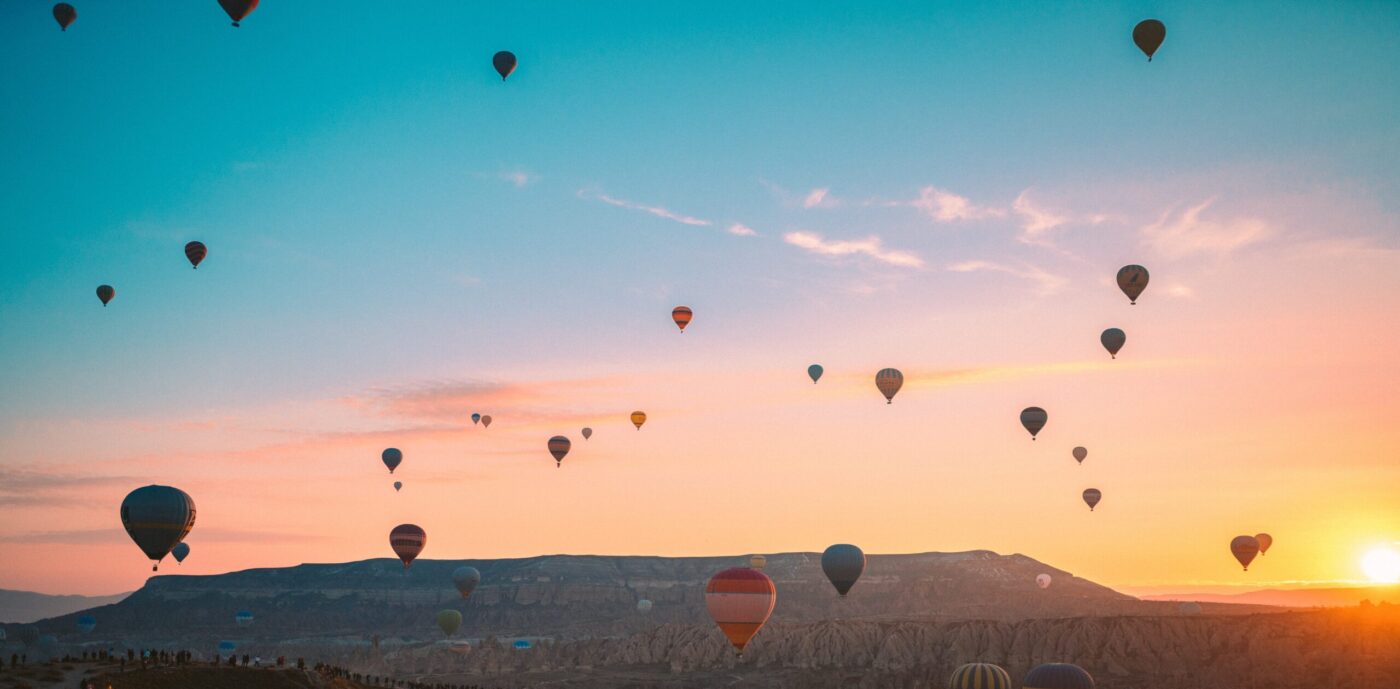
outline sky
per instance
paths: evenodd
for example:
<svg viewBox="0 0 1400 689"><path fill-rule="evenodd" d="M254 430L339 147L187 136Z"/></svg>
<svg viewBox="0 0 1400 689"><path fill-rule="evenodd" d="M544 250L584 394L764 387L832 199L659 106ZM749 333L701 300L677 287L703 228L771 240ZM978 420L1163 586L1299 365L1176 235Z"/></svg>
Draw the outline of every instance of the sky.
<svg viewBox="0 0 1400 689"><path fill-rule="evenodd" d="M847 541L874 553L984 549L1024 555L1130 592L1362 582L1362 554L1400 544L1400 360L1400 89L1393 49L1400 6L1383 2L1097 3L438 3L431 8L353 0L334 4L266 1L236 30L213 2L78 3L79 20L61 33L42 2L9 9L0 37L0 511L0 588L94 594L137 589L152 572L117 518L122 497L146 483L180 486L199 506L190 559L161 571L189 574L390 556L388 530L409 521L428 531L424 558L518 557L552 553L708 555L811 551ZM1271 532L1275 546L1244 574L1228 552L1233 536ZM1135 307L1114 286L1114 273L1130 262L1148 266L1152 282ZM1169 32L1151 64L1130 41L1132 25L1151 15ZM907 383L889 406L873 385L881 368L901 368ZM1048 410L1049 423L1034 442L1016 419L1031 404ZM502 83L490 57L505 48L519 56L518 71ZM1097 342L1108 326L1128 333L1116 361ZM557 470L545 442L558 433L574 440ZM191 271L181 247L197 238L210 256ZM392 445L406 457L392 477L378 459ZM678 303L696 312L684 334L669 319ZM1079 497L1090 486L1105 494L1092 514ZM103 309L93 290L106 282L117 297ZM650 418L639 431L627 419L638 408Z"/></svg>

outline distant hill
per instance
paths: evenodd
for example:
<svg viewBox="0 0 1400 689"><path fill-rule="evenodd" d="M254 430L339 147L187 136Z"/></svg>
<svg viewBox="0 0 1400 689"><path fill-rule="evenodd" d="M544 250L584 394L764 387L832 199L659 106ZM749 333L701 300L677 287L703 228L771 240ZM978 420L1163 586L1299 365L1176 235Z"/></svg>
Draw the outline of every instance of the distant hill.
<svg viewBox="0 0 1400 689"><path fill-rule="evenodd" d="M1198 593L1144 595L1143 600L1168 601L1191 601L1234 604L1261 605L1296 608L1319 607L1354 607L1366 599L1377 605L1383 602L1400 603L1400 585L1393 586L1320 589L1278 589L1262 590L1233 594L1206 594Z"/></svg>
<svg viewBox="0 0 1400 689"><path fill-rule="evenodd" d="M0 589L0 623L26 623L67 614L78 611L119 602L131 594L125 593L106 596L52 595L31 592Z"/></svg>
<svg viewBox="0 0 1400 689"><path fill-rule="evenodd" d="M97 619L97 629L89 635L78 634L73 613L35 624L39 633L56 634L62 643L108 643L173 644L211 652L219 640L234 640L240 648L268 654L272 645L367 645L376 634L386 645L441 639L433 618L438 610L452 606L465 614L458 638L517 637L576 639L625 636L666 623L689 624L709 622L702 595L705 582L715 571L747 563L747 556L686 558L559 555L499 560L420 560L407 572L393 559L250 570L210 576L164 575L151 578L144 587L121 602L87 611ZM1176 614L1176 604L1140 601L1026 556L973 552L870 556L866 572L848 599L840 599L821 573L818 553L769 554L766 572L777 581L779 595L773 621L969 619L1011 620L1095 615ZM462 601L450 582L450 571L466 563L481 570L484 579L470 600ZM238 628L233 617L239 609L254 612L254 624ZM1054 578L1051 588L1039 590L1033 580L1042 572ZM635 611L641 598L655 603L648 616Z"/></svg>

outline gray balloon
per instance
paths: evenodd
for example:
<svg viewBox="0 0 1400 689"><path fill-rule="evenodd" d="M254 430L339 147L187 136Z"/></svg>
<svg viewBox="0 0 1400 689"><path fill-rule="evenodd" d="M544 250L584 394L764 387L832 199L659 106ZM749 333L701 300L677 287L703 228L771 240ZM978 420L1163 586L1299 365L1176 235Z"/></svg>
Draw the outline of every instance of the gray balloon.
<svg viewBox="0 0 1400 689"><path fill-rule="evenodd" d="M1045 426L1048 420L1048 414L1044 409L1037 407L1028 407L1021 412L1020 417L1020 421L1023 426L1031 435L1034 440L1039 431Z"/></svg>
<svg viewBox="0 0 1400 689"><path fill-rule="evenodd" d="M482 577L480 572L476 568L468 566L463 566L456 569L452 572L452 578L454 585L464 599L468 598L480 582Z"/></svg>
<svg viewBox="0 0 1400 689"><path fill-rule="evenodd" d="M841 596L845 596L860 577L866 565L866 556L860 548L854 545L846 544L837 544L831 546L824 551L821 560L822 570Z"/></svg>
<svg viewBox="0 0 1400 689"><path fill-rule="evenodd" d="M1102 332L1100 340L1104 348L1111 354L1111 358L1116 358L1116 354L1124 345L1126 341L1126 335L1121 329L1115 328L1109 328Z"/></svg>
<svg viewBox="0 0 1400 689"><path fill-rule="evenodd" d="M133 490L123 501L120 509L121 521L130 537L149 558L157 563L167 555L174 546L180 543L193 527L196 514L195 506L189 495L176 488L157 485L150 485Z"/></svg>

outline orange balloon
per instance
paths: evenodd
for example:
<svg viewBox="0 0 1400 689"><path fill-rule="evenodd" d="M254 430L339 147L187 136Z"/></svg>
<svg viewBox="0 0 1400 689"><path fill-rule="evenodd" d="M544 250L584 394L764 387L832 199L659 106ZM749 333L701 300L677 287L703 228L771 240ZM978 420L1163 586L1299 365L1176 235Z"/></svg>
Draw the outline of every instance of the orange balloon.
<svg viewBox="0 0 1400 689"><path fill-rule="evenodd" d="M630 416L631 421L636 427L639 430L646 421L648 416L642 411L633 411Z"/></svg>
<svg viewBox="0 0 1400 689"><path fill-rule="evenodd" d="M672 315L673 320L682 332L693 318L693 312L688 306L678 306L673 309Z"/></svg>

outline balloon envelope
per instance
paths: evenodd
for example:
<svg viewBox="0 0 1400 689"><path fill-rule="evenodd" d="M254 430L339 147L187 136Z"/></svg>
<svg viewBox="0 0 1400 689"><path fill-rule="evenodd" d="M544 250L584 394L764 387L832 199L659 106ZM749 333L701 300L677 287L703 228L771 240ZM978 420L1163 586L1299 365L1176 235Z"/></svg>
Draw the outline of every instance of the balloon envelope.
<svg viewBox="0 0 1400 689"><path fill-rule="evenodd" d="M1136 299L1141 295L1149 281L1149 275L1147 269L1142 266L1133 264L1125 266L1118 271L1116 278L1117 284L1126 296L1130 299L1130 303L1135 304Z"/></svg>
<svg viewBox="0 0 1400 689"><path fill-rule="evenodd" d="M1089 507L1092 512L1097 504L1101 501L1102 495L1101 490L1094 488L1090 488L1083 491L1082 496L1083 500Z"/></svg>
<svg viewBox="0 0 1400 689"><path fill-rule="evenodd" d="M1022 683L1022 689L1094 689L1094 680L1086 671L1076 665L1067 663L1050 663L1037 666L1026 675Z"/></svg>
<svg viewBox="0 0 1400 689"><path fill-rule="evenodd" d="M1046 589L1051 585L1052 579L1050 575L1043 573L1036 576L1036 585L1041 589Z"/></svg>
<svg viewBox="0 0 1400 689"><path fill-rule="evenodd" d="M1190 602L1184 602L1180 604L1178 609L1180 614L1188 616L1200 615L1203 609L1199 603L1192 601Z"/></svg>
<svg viewBox="0 0 1400 689"><path fill-rule="evenodd" d="M415 524L403 524L396 527L391 531L390 538L391 547L395 553L402 561L405 569L409 568L412 562L421 552L426 544L426 532Z"/></svg>
<svg viewBox="0 0 1400 689"><path fill-rule="evenodd" d="M259 0L219 0L219 3L231 19L234 27L240 26L240 22L254 10L259 5Z"/></svg>
<svg viewBox="0 0 1400 689"><path fill-rule="evenodd" d="M82 615L77 620L77 628L83 633L91 633L95 628L97 623L95 619L92 615Z"/></svg>
<svg viewBox="0 0 1400 689"><path fill-rule="evenodd" d="M767 563L767 558L763 555L753 555L750 559L749 563L751 568L763 570Z"/></svg>
<svg viewBox="0 0 1400 689"><path fill-rule="evenodd" d="M176 488L157 485L149 485L137 489L128 494L121 504L120 512L122 524L131 538L148 558L156 562L153 571L174 546L180 543L193 527L196 515L195 505L189 495Z"/></svg>
<svg viewBox="0 0 1400 689"><path fill-rule="evenodd" d="M1272 544L1273 540L1270 534L1264 533L1254 535L1259 545L1259 550L1261 555L1265 555Z"/></svg>
<svg viewBox="0 0 1400 689"><path fill-rule="evenodd" d="M1081 446L1073 448L1072 455L1077 462L1082 464L1087 456L1087 449Z"/></svg>
<svg viewBox="0 0 1400 689"><path fill-rule="evenodd" d="M1023 426L1030 434L1034 440L1039 431L1043 429L1048 420L1048 414L1044 409L1037 407L1027 407L1020 414L1020 421Z"/></svg>
<svg viewBox="0 0 1400 689"><path fill-rule="evenodd" d="M75 21L77 16L76 10L71 4L65 3L59 3L53 6L52 12L55 19L58 23L63 31Z"/></svg>
<svg viewBox="0 0 1400 689"><path fill-rule="evenodd" d="M1242 535L1234 538L1230 545L1230 549L1233 555L1242 566L1244 571L1247 571L1249 564L1253 561L1260 551L1260 544L1256 537L1247 535Z"/></svg>
<svg viewBox="0 0 1400 689"><path fill-rule="evenodd" d="M1148 19L1140 22L1135 26L1132 33L1133 41L1151 62L1153 56L1165 39L1166 29L1161 21L1154 19Z"/></svg>
<svg viewBox="0 0 1400 689"><path fill-rule="evenodd" d="M730 568L717 573L708 581L705 591L706 605L709 613L739 655L768 620L776 603L776 589L771 579L757 569L747 568Z"/></svg>
<svg viewBox="0 0 1400 689"><path fill-rule="evenodd" d="M518 639L513 642L512 645L513 648L519 650L524 650L532 648L532 644L529 640L523 639Z"/></svg>
<svg viewBox="0 0 1400 689"><path fill-rule="evenodd" d="M636 605L638 611L643 614L650 612L653 607L653 602L647 599L638 600L637 607Z"/></svg>
<svg viewBox="0 0 1400 689"><path fill-rule="evenodd" d="M481 581L481 573L476 568L468 566L462 566L454 570L451 575L453 583L463 599L467 599Z"/></svg>
<svg viewBox="0 0 1400 689"><path fill-rule="evenodd" d="M481 418L481 422L484 427L489 428L492 422L492 417L489 415L483 415Z"/></svg>
<svg viewBox="0 0 1400 689"><path fill-rule="evenodd" d="M1116 355L1124 345L1126 341L1126 335L1121 329L1115 328L1110 328L1102 331L1100 340L1102 345L1110 354L1112 358L1116 359Z"/></svg>
<svg viewBox="0 0 1400 689"><path fill-rule="evenodd" d="M235 617L235 622L238 626L245 627L250 626L254 620L254 616L252 612L244 610L236 612Z"/></svg>
<svg viewBox="0 0 1400 689"><path fill-rule="evenodd" d="M103 305L105 306L115 297L115 291L113 287L104 284L99 286L96 290L96 294Z"/></svg>
<svg viewBox="0 0 1400 689"><path fill-rule="evenodd" d="M635 411L630 414L630 419L634 426L639 430L646 421L647 417L646 413L641 411Z"/></svg>
<svg viewBox="0 0 1400 689"><path fill-rule="evenodd" d="M813 364L808 367L808 374L814 384L816 384L825 371L822 366L818 364Z"/></svg>
<svg viewBox="0 0 1400 689"><path fill-rule="evenodd" d="M859 547L848 544L836 544L827 548L822 555L821 564L824 573L840 595L844 597L860 577L866 565L866 556Z"/></svg>
<svg viewBox="0 0 1400 689"><path fill-rule="evenodd" d="M474 425L477 424L481 421L482 415L478 413L473 413L471 416L472 422L473 420Z"/></svg>
<svg viewBox="0 0 1400 689"><path fill-rule="evenodd" d="M887 398L887 404L892 404L892 400L895 395L902 387L904 380L902 373L898 370L893 368L886 368L877 372L876 379L877 389Z"/></svg>
<svg viewBox="0 0 1400 689"><path fill-rule="evenodd" d="M198 265L202 262L207 255L207 248L202 242L196 241L191 241L185 245L184 250L187 260L191 263L193 268L197 269Z"/></svg>
<svg viewBox="0 0 1400 689"><path fill-rule="evenodd" d="M561 436L553 436L548 441L547 446L550 453L556 461L556 465L560 466L563 458L567 455L571 447L571 442L567 437Z"/></svg>
<svg viewBox="0 0 1400 689"><path fill-rule="evenodd" d="M402 486L403 485L401 481L394 481L393 486L396 491L397 492L401 490Z"/></svg>
<svg viewBox="0 0 1400 689"><path fill-rule="evenodd" d="M182 562L190 554L190 546L186 543L182 542L179 543L171 549L171 555L176 559L177 563Z"/></svg>
<svg viewBox="0 0 1400 689"><path fill-rule="evenodd" d="M581 434L586 440L590 439L593 431L590 427L586 427L581 430Z"/></svg>
<svg viewBox="0 0 1400 689"><path fill-rule="evenodd" d="M982 663L970 663L961 666L952 673L948 685L949 689L1013 689L1010 677L1006 670L994 664Z"/></svg>
<svg viewBox="0 0 1400 689"><path fill-rule="evenodd" d="M436 621L438 626L446 636L450 636L456 632L462 623L462 615L458 610L447 609L438 612L436 616Z"/></svg>
<svg viewBox="0 0 1400 689"><path fill-rule="evenodd" d="M678 306L673 309L672 316L675 323L682 332L691 321L693 317L693 312L688 306Z"/></svg>
<svg viewBox="0 0 1400 689"><path fill-rule="evenodd" d="M512 74L517 65L517 58L511 51L499 51L493 57L492 63L495 69L501 77L503 81Z"/></svg>
<svg viewBox="0 0 1400 689"><path fill-rule="evenodd" d="M231 653L236 650L236 644L231 641L220 641L217 646L218 651L221 653Z"/></svg>
<svg viewBox="0 0 1400 689"><path fill-rule="evenodd" d="M386 448L381 454L382 461L392 474L396 468L402 462L403 456L402 452L396 448Z"/></svg>

